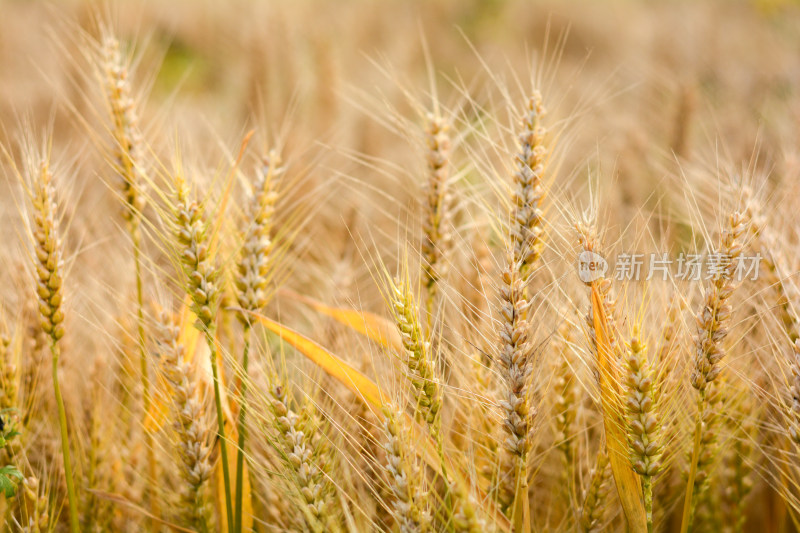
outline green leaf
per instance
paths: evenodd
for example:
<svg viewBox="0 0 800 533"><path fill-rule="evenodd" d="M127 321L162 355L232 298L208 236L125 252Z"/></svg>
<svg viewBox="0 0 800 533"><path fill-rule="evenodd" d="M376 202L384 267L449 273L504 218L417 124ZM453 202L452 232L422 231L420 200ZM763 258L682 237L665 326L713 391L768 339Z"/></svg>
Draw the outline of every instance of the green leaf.
<svg viewBox="0 0 800 533"><path fill-rule="evenodd" d="M6 465L0 469L0 490L4 493L6 498L11 498L16 494L17 484L23 480L23 476L15 466L11 465Z"/></svg>

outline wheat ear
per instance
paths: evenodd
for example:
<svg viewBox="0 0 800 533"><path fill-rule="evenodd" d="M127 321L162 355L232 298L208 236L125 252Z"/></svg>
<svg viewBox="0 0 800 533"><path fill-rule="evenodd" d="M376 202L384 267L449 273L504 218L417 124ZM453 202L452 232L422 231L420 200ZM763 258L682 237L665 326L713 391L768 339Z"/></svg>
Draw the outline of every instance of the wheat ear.
<svg viewBox="0 0 800 533"><path fill-rule="evenodd" d="M753 482L751 474L753 470L752 464L756 439L756 425L750 413L754 410L754 402L748 397L743 402L739 409L741 419L731 419L728 424L732 432L734 441L727 459L723 473L722 495L727 507L726 515L731 518L726 523L725 532L741 533L745 531L746 517L746 500L753 488Z"/></svg>
<svg viewBox="0 0 800 533"><path fill-rule="evenodd" d="M789 350L791 376L788 387L791 398L786 407L789 437L800 447L800 319L795 307L800 300L796 287L787 280L787 274L790 270L786 267L782 250L771 227L768 225L760 203L749 187L743 187L743 201L745 205L746 215L750 221L750 231L753 237L753 245L758 246L763 254L761 261L765 268L766 279L775 294L780 317Z"/></svg>
<svg viewBox="0 0 800 533"><path fill-rule="evenodd" d="M263 158L254 186L254 192L249 208L249 225L244 237L241 255L237 267L238 275L235 280L238 304L245 311L252 312L261 310L266 304L267 298L266 294L269 277L270 257L273 246L271 233L275 204L277 199L276 180L282 170L280 156L273 151ZM235 514L234 531L240 533L242 528L242 496L244 477L244 450L247 429L246 424L247 402L246 397L249 378L248 374L251 326L248 313L240 313L239 317L243 325L244 345L242 359L242 377L240 395L240 409L237 423L238 437L235 489L236 498L234 509Z"/></svg>
<svg viewBox="0 0 800 533"><path fill-rule="evenodd" d="M205 221L200 206L195 201L190 201L188 185L179 172L175 177L175 200L174 221L179 254L186 280L187 292L192 300L192 310L197 317L196 327L205 335L206 342L209 348L218 428L217 434L222 464L225 499L229 531L233 528L232 520L233 512L230 477L225 429L225 422L221 396L214 323L219 297L219 289L214 285L219 274L209 255Z"/></svg>
<svg viewBox="0 0 800 533"><path fill-rule="evenodd" d="M420 533L428 530L431 519L427 507L428 495L424 485L424 473L417 461L417 454L413 451L407 428L406 429L402 410L390 405L384 405L382 411L384 415L385 448L387 464L385 468L389 477L389 483L394 499L392 503L394 514L401 532Z"/></svg>
<svg viewBox="0 0 800 533"><path fill-rule="evenodd" d="M11 345L12 340L5 331L0 331L0 410L5 410L17 407L18 403L18 370L16 362L13 359L13 355Z"/></svg>
<svg viewBox="0 0 800 533"><path fill-rule="evenodd" d="M583 503L579 511L580 518L579 520L581 531L585 533L599 533L605 526L605 519L607 504L607 499L611 474L608 459L604 445L597 455L594 467L591 472L591 481L584 493Z"/></svg>
<svg viewBox="0 0 800 533"><path fill-rule="evenodd" d="M450 147L449 126L443 118L435 114L429 114L426 119L425 133L426 137L428 178L424 190L425 202L422 228L423 232L421 251L423 262L423 283L427 290L426 305L428 320L432 320L433 307L440 280L446 275L448 255L452 245L451 222L451 196L449 190L449 165Z"/></svg>
<svg viewBox="0 0 800 533"><path fill-rule="evenodd" d="M683 514L682 533L686 532L691 524L696 504L697 494L706 488L706 478L699 469L700 462L710 453L709 447L714 446L715 440L713 432L709 430L714 414L709 407L709 395L713 395L713 382L719 375L721 371L720 363L726 354L722 344L727 335L732 309L729 299L737 285L734 275L743 246L742 238L747 232L749 220L741 213L737 211L728 216L727 226L722 233L717 253L720 263L720 270L711 278L711 282L706 289L703 305L696 318L697 330L694 341L694 366L690 378L691 384L698 391L697 408L692 455L690 461L690 473L684 503Z"/></svg>
<svg viewBox="0 0 800 533"><path fill-rule="evenodd" d="M516 157L516 170L513 175L514 184L512 198L512 207L509 232L512 246L512 257L525 281L532 266L538 259L543 247L543 235L541 203L544 196L543 182L545 159L547 152L544 142L546 131L541 121L546 112L542 102L541 94L537 91L528 100L522 119L522 127L519 133L519 151Z"/></svg>
<svg viewBox="0 0 800 533"><path fill-rule="evenodd" d="M159 341L157 354L160 371L169 385L174 419L173 426L177 438L176 447L180 462L180 472L185 484L181 493L181 505L186 525L202 532L208 532L207 504L203 488L213 471L210 463L211 445L211 431L205 407L201 398L194 369L185 359L184 347L180 342L180 328L169 313L162 311L158 324Z"/></svg>
<svg viewBox="0 0 800 533"><path fill-rule="evenodd" d="M518 484L527 480L527 458L532 446L531 431L535 408L532 404L530 381L533 368L533 348L529 339L529 325L527 319L529 304L524 296L524 285L517 265L511 263L502 276L500 313L502 318L500 335L501 347L497 360L502 370L501 374L504 380L503 396L500 403L504 418L502 428L506 435L504 443L505 454L500 465L498 495L501 503L507 511L513 507Z"/></svg>
<svg viewBox="0 0 800 533"><path fill-rule="evenodd" d="M636 329L630 342L625 364L625 395L623 400L627 413L626 417L631 463L633 470L642 477L642 485L648 532L653 530L653 478L660 469L660 458L663 447L661 435L661 421L657 409L659 400L656 396L655 374L645 355L645 345L640 340Z"/></svg>
<svg viewBox="0 0 800 533"><path fill-rule="evenodd" d="M338 528L334 519L332 494L334 489L326 470L328 466L326 459L327 452L324 437L319 435L320 422L312 406L301 408L298 413L291 406L287 384L272 376L269 392L270 408L272 415L272 423L277 432L276 444L280 453L291 472L295 486L304 504L303 511L308 527L316 533Z"/></svg>
<svg viewBox="0 0 800 533"><path fill-rule="evenodd" d="M64 315L62 308L63 296L63 289L61 245L57 223L55 194L52 182L53 176L49 166L49 160L45 157L41 162L35 176L30 180L35 184L32 198L33 212L31 232L34 238L36 283L36 290L39 301L40 324L42 329L49 337L52 360L52 376L59 421L65 474L67 486L70 520L70 530L74 533L79 533L77 499L73 479L66 411L61 393L58 376L58 366L60 354L60 340L65 332L63 323Z"/></svg>
<svg viewBox="0 0 800 533"><path fill-rule="evenodd" d="M431 353L431 343L424 337L419 318L419 314L408 281L389 280L389 295L396 324L400 333L404 349L402 361L405 367L406 375L412 386L416 414L426 422L432 436L437 444L443 468L446 474L444 455L444 437L442 432L440 411L443 403L443 390L438 375L435 359Z"/></svg>
<svg viewBox="0 0 800 533"><path fill-rule="evenodd" d="M513 189L508 236L510 248L500 286L500 308L501 320L499 361L505 383L500 403L504 413L503 428L507 435L505 449L508 455L504 458L499 475L498 497L504 509L509 513L514 507L514 500L520 486L527 486L527 458L532 445L530 433L535 410L531 400L530 382L533 369L533 352L529 337L527 288L532 266L540 256L543 245L542 213L540 207L544 195L543 182L545 150L544 143L545 130L540 121L545 112L540 94L536 91L528 100L522 119L522 126L519 136L519 151L516 157L516 170L513 175Z"/></svg>
<svg viewBox="0 0 800 533"><path fill-rule="evenodd" d="M143 145L135 102L131 93L128 67L121 55L119 42L109 35L104 42L102 53L102 65L104 76L104 86L112 124L111 132L114 140L113 155L114 169L121 182L122 193L125 204L123 214L132 243L134 259L137 305L137 333L140 361L140 377L142 388L143 410L145 416L150 410L151 399L145 334L141 248L141 232L142 212L145 206L144 183L141 154ZM157 480L157 463L155 459L152 435L145 431L145 438L148 457L149 473L151 481ZM159 515L158 499L150 497L151 513Z"/></svg>
<svg viewBox="0 0 800 533"><path fill-rule="evenodd" d="M570 344L572 339L574 325L565 319L559 329L559 334L557 338L557 352L560 356L556 362L554 385L556 394L554 408L556 432L556 445L561 455L564 467L563 476L564 484L563 491L566 501L570 504L573 491L575 463L575 453L574 425L579 405L576 392L576 378L573 367Z"/></svg>
<svg viewBox="0 0 800 533"><path fill-rule="evenodd" d="M25 533L39 533L43 531L50 531L50 516L48 508L48 499L46 495L40 493L40 484L38 478L31 476L23 480L25 506L27 522L22 524L21 530Z"/></svg>

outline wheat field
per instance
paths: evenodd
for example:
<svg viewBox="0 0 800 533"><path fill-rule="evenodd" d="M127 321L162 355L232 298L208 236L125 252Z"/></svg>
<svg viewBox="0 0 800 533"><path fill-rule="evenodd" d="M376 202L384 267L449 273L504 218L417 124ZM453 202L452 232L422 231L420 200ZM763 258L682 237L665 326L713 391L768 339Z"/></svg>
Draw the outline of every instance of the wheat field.
<svg viewBox="0 0 800 533"><path fill-rule="evenodd" d="M792 0L478 0L114 1L66 0L62 2L0 0L0 509L3 531L136 532L729 532L789 533L800 529L800 51L800 4Z"/></svg>

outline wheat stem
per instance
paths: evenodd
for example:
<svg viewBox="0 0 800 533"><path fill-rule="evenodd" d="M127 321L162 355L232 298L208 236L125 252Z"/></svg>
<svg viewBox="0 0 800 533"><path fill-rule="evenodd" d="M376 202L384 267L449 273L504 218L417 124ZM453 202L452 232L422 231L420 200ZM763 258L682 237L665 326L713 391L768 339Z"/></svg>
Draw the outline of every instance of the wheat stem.
<svg viewBox="0 0 800 533"><path fill-rule="evenodd" d="M76 495L72 473L67 418L58 378L58 364L60 355L59 340L64 336L63 289L61 245L58 230L55 195L48 157L43 155L37 172L33 167L29 168L34 184L32 202L34 210L31 231L33 237L37 295L39 299L39 314L41 330L49 337L52 360L52 374L54 393L57 405L70 514L70 530L74 533L79 532L79 521Z"/></svg>
<svg viewBox="0 0 800 533"><path fill-rule="evenodd" d="M225 423L219 381L219 375L217 359L217 350L213 330L206 329L206 341L209 347L211 368L218 428L217 435L220 448L220 453L222 465L228 530L233 531L233 509L231 497L230 466L228 460L228 455L225 432Z"/></svg>
<svg viewBox="0 0 800 533"><path fill-rule="evenodd" d="M235 523L234 532L241 533L243 520L242 514L243 502L243 497L242 493L244 476L243 472L244 466L244 448L246 437L246 419L247 405L246 396L248 384L248 372L251 330L250 326L246 323L244 327L244 344L242 360L242 379L240 391L240 410L237 424L238 434L237 459L236 461L235 502Z"/></svg>
<svg viewBox="0 0 800 533"><path fill-rule="evenodd" d="M143 285L141 271L141 245L138 232L133 233L133 244L136 284L137 308L137 323L138 341L140 353L140 371L143 399L143 407L144 417L148 417L151 407L150 382L149 378L147 356L145 345L146 341L144 319ZM144 436L147 453L149 482L154 484L158 478L158 463L155 457L155 450L152 433L145 431ZM158 498L154 497L151 490L148 490L150 509L153 516L159 516L160 512Z"/></svg>
<svg viewBox="0 0 800 533"><path fill-rule="evenodd" d="M72 471L66 412L60 388L58 376L58 365L60 353L57 341L54 337L50 345L52 357L52 375L55 399L56 399L60 429L62 450L68 497L70 528L71 533L79 533L80 530L78 518L77 500Z"/></svg>
<svg viewBox="0 0 800 533"><path fill-rule="evenodd" d="M653 529L653 480L652 476L643 476L642 481L642 485L647 523L647 532L652 533Z"/></svg>

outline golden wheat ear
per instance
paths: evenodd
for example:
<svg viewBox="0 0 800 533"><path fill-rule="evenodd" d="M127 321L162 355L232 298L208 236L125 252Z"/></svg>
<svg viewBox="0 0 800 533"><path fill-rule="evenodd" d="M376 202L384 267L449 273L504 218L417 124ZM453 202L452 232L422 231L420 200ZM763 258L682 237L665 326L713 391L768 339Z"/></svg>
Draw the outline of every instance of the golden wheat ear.
<svg viewBox="0 0 800 533"><path fill-rule="evenodd" d="M212 426L208 408L197 379L194 368L186 358L184 345L180 343L180 328L169 313L163 312L159 322L157 363L161 374L169 385L169 395L172 405L172 425L177 437L177 455L180 459L180 470L184 483L181 491L180 510L179 514L185 526L204 532L210 531L209 505L206 489L213 470L210 458L212 447Z"/></svg>
<svg viewBox="0 0 800 533"><path fill-rule="evenodd" d="M702 306L696 315L697 331L694 338L694 358L690 381L697 393L694 435L683 510L682 533L688 531L692 524L698 499L708 488L709 469L718 449L717 443L718 415L714 404L721 402L721 391L713 384L722 371L721 363L726 354L723 342L728 334L733 310L729 300L738 285L735 275L738 259L744 251L744 238L747 234L750 223L746 213L735 211L727 217L727 223L719 238L719 244L716 252L721 260L719 271L711 278L705 292Z"/></svg>
<svg viewBox="0 0 800 533"><path fill-rule="evenodd" d="M64 297L63 283L64 267L62 257L63 252L58 222L58 208L48 147L46 152L30 154L28 163L27 174L23 179L29 192L32 209L30 224L30 232L33 242L33 255L40 328L48 337L52 363L52 377L61 437L61 448L68 495L70 530L74 533L79 532L78 500L73 477L67 414L59 383L59 363L62 347L62 339L65 334L63 301Z"/></svg>
<svg viewBox="0 0 800 533"><path fill-rule="evenodd" d="M449 167L450 147L449 124L441 117L432 113L426 117L425 135L426 133L428 178L424 188L424 210L422 222L423 236L421 247L423 283L426 289L426 308L428 324L432 323L432 315L439 282L447 275L449 255L451 251L453 238L451 229L452 219L452 199L449 189Z"/></svg>

